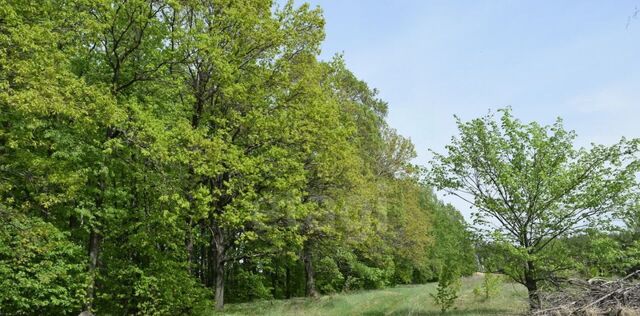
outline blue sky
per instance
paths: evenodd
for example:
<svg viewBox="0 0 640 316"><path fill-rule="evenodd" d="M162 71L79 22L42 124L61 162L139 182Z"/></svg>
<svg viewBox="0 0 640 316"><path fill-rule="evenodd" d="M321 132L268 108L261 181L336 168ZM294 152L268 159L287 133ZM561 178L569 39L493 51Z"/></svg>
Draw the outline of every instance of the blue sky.
<svg viewBox="0 0 640 316"><path fill-rule="evenodd" d="M524 121L551 123L559 116L563 118L566 128L575 130L578 135L577 145L586 146L592 142L609 144L617 141L621 136L640 137L640 18L628 20L640 4L640 0L594 1L449 1L297 0L297 4L308 2L323 9L326 22L326 37L321 58L328 59L336 53L343 53L348 67L361 79L380 90L380 96L389 103L389 123L402 134L411 138L418 152L417 163L425 165L430 158L429 148L440 152L456 132L453 115L457 114L464 120L484 115L489 110L511 105L515 116ZM452 199L444 198L462 209L464 205Z"/></svg>

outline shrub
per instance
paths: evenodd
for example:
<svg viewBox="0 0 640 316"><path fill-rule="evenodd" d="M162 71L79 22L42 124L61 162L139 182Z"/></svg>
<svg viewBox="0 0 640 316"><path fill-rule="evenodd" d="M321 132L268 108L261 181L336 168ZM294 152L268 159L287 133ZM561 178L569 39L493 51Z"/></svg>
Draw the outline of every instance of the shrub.
<svg viewBox="0 0 640 316"><path fill-rule="evenodd" d="M362 280L356 277L352 276L348 276L345 281L345 284L343 288L343 291L347 292L360 289L363 289Z"/></svg>
<svg viewBox="0 0 640 316"><path fill-rule="evenodd" d="M339 252L335 260L345 280L345 284L343 290L347 291L363 289L379 289L388 285L394 276L395 270L394 262L391 257L384 257L379 263L367 261L367 263L361 261L357 256L352 253L343 252Z"/></svg>
<svg viewBox="0 0 640 316"><path fill-rule="evenodd" d="M271 288L264 285L268 283L264 274L239 269L234 273L233 287L229 283L225 293L225 301L234 302L244 302L256 300L268 299L272 298Z"/></svg>
<svg viewBox="0 0 640 316"><path fill-rule="evenodd" d="M97 314L114 315L136 314L147 315L176 315L197 314L201 311L212 308L210 304L212 293L210 289L205 288L194 278L188 273L185 266L167 257L157 257L159 260L153 260L148 266L134 265L124 260L116 260L112 258L110 268L98 279L102 290L97 294L96 303Z"/></svg>
<svg viewBox="0 0 640 316"><path fill-rule="evenodd" d="M23 214L4 209L0 206L0 315L65 315L74 312L81 306L87 282L82 248L70 241L67 234L60 231L54 226L36 217L28 217Z"/></svg>
<svg viewBox="0 0 640 316"><path fill-rule="evenodd" d="M393 280L395 284L409 284L412 282L414 274L414 269L413 265L409 262L405 260L399 260L396 264L394 273Z"/></svg>
<svg viewBox="0 0 640 316"><path fill-rule="evenodd" d="M345 280L336 263L332 258L328 257L324 257L317 263L316 270L316 284L319 291L324 294L334 293L340 291L343 287L345 283Z"/></svg>
<svg viewBox="0 0 640 316"><path fill-rule="evenodd" d="M368 266L360 262L355 262L352 268L354 273L362 282L362 288L367 289L379 289L385 287L387 283L387 276L384 270L382 269Z"/></svg>

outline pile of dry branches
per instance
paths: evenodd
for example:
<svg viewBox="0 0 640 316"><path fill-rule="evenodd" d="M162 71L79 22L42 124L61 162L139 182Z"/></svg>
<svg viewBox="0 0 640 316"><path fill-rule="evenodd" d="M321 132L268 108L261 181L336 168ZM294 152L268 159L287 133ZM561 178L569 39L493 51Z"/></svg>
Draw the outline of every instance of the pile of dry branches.
<svg viewBox="0 0 640 316"><path fill-rule="evenodd" d="M540 316L545 315L635 315L640 315L640 282L632 280L640 276L640 269L618 280L610 281L599 279L583 280L573 279L567 280L559 291L548 293L541 293L543 299L544 305L550 307L533 312L532 314Z"/></svg>

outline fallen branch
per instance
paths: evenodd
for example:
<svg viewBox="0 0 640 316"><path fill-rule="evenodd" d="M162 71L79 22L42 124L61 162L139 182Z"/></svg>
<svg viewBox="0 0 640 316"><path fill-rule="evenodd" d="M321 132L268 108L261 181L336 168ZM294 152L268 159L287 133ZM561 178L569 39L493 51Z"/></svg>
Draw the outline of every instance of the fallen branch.
<svg viewBox="0 0 640 316"><path fill-rule="evenodd" d="M640 311L640 283L629 281L632 277L640 275L640 269L622 278L614 281L605 282L604 280L593 279L588 281L575 279L567 281L560 291L543 294L543 300L547 308L531 312L532 315L550 315L565 314L576 315L584 314L591 309L597 309L608 312L614 312L625 308Z"/></svg>

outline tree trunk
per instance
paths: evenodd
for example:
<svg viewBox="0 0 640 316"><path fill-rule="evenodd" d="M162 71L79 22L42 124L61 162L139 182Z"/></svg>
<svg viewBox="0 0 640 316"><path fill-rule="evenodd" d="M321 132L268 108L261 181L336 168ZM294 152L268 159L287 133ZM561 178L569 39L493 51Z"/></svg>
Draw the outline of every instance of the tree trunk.
<svg viewBox="0 0 640 316"><path fill-rule="evenodd" d="M76 215L70 215L69 218L69 229L73 231L75 229L80 227L78 219Z"/></svg>
<svg viewBox="0 0 640 316"><path fill-rule="evenodd" d="M213 237L213 245L215 249L211 249L215 254L215 304L216 310L222 310L224 307L224 297L225 275L225 271L224 267L225 263L225 249L224 240L220 228L214 228L215 233Z"/></svg>
<svg viewBox="0 0 640 316"><path fill-rule="evenodd" d="M278 261L274 260L275 262L273 270L271 273L271 292L273 299L277 298L278 279L278 272L279 268Z"/></svg>
<svg viewBox="0 0 640 316"><path fill-rule="evenodd" d="M200 243L198 251L198 277L201 283L206 285L206 271L208 262L206 260L206 248L209 246L205 243ZM201 236L205 236L206 226L204 222L201 220L199 224Z"/></svg>
<svg viewBox="0 0 640 316"><path fill-rule="evenodd" d="M318 293L315 287L314 270L313 271L312 254L310 244L307 240L304 242L302 258L304 265L305 269L306 289L306 297L317 297Z"/></svg>
<svg viewBox="0 0 640 316"><path fill-rule="evenodd" d="M290 283L291 273L289 264L288 262L286 266L285 285L285 295L287 299L290 299L291 297L291 292Z"/></svg>
<svg viewBox="0 0 640 316"><path fill-rule="evenodd" d="M101 240L101 236L93 227L90 232L89 241L89 259L88 272L90 277L90 281L87 290L85 302L83 308L86 311L91 311L93 304L95 293L96 283L95 279L96 279L99 251L100 253Z"/></svg>
<svg viewBox="0 0 640 316"><path fill-rule="evenodd" d="M216 271L217 264L216 259L217 261L218 256L215 243L213 238L212 238L209 245L205 260L207 266L205 272L206 273L205 280L205 284L207 287L211 287L215 284L217 269Z"/></svg>
<svg viewBox="0 0 640 316"><path fill-rule="evenodd" d="M193 269L194 253L193 228L190 219L187 223L188 232L187 230L188 237L187 235L186 240L187 261L188 267L188 272L191 276L193 273Z"/></svg>
<svg viewBox="0 0 640 316"><path fill-rule="evenodd" d="M215 304L217 310L222 310L224 307L224 288L225 284L224 279L225 275L224 274L224 261L218 258L216 261L216 273L215 296Z"/></svg>
<svg viewBox="0 0 640 316"><path fill-rule="evenodd" d="M532 261L528 261L524 273L525 281L525 285L527 289L528 293L529 301L531 310L538 310L541 306L541 302L540 297L538 292L537 279L536 279L534 263Z"/></svg>

